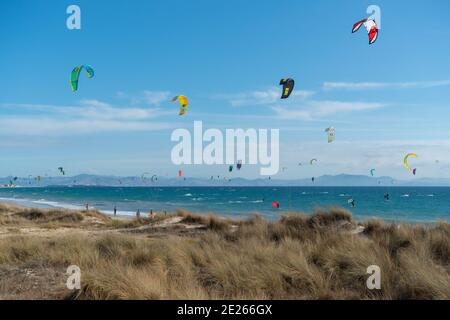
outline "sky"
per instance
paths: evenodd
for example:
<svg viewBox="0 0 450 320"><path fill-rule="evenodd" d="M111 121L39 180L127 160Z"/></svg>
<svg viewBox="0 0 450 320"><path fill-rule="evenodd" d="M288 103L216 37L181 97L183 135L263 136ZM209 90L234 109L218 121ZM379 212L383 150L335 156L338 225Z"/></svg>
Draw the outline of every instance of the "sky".
<svg viewBox="0 0 450 320"><path fill-rule="evenodd" d="M194 121L203 121L203 128L232 129L280 129L280 167L287 167L276 176L281 179L303 178L325 174L367 174L371 168L376 168L376 175L405 179L414 178L402 165L403 155L411 152L419 154L412 165L417 168L417 177L450 177L450 40L450 2L446 0L424 1L317 1L275 0L117 1L29 1L18 0L0 3L0 176L57 175L59 166L63 166L68 174L137 175L143 172L174 176L181 167L187 176L204 177L227 173L227 165L173 165L170 152L176 143L170 140L173 131L178 128L193 130ZM379 39L370 46L365 28L351 34L353 23L368 17L366 9L371 3L381 8ZM95 77L90 80L82 73L77 93L71 91L69 80L71 70L80 63L94 67ZM68 6L74 4L81 8L81 30L69 30L66 25ZM280 78L295 78L295 90L289 99L281 100ZM186 94L190 103L186 116L178 117L178 106L170 101L172 96ZM250 165L238 172L241 177L259 178L260 165ZM336 130L336 140L329 144L324 129L332 125ZM298 166L313 158L319 159L316 166Z"/></svg>

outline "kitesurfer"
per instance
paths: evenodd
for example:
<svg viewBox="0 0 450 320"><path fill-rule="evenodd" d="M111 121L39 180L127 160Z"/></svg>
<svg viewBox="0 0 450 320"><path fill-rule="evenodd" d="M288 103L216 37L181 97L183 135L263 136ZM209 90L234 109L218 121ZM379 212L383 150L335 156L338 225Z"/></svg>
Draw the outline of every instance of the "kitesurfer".
<svg viewBox="0 0 450 320"><path fill-rule="evenodd" d="M352 197L351 199L349 199L348 203L352 206L350 207L355 207L355 201Z"/></svg>

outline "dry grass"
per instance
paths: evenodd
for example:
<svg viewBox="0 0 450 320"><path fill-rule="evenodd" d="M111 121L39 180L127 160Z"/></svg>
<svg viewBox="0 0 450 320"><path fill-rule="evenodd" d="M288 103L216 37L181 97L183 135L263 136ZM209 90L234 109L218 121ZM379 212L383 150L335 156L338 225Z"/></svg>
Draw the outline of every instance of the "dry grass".
<svg viewBox="0 0 450 320"><path fill-rule="evenodd" d="M209 230L218 231L228 230L234 223L231 219L223 219L217 216L212 214L208 214L207 216L201 215L195 215L183 209L179 209L175 214L181 217L185 223L200 224L206 226Z"/></svg>
<svg viewBox="0 0 450 320"><path fill-rule="evenodd" d="M168 235L164 237L130 234L117 230L124 227L132 228L156 224L171 216L120 222L100 215L95 218L104 222L101 228L110 232L85 233L75 231L69 234L50 237L37 237L18 234L0 238L0 298L67 298L90 299L450 299L450 225L443 222L431 226L402 224L397 226L379 221L364 222L365 232L357 234L351 232L357 227L348 211L337 208L316 211L312 216L291 213L274 222L267 222L257 215L246 221L224 220L212 215L200 217L181 210L175 215L183 218L183 224L204 225L205 232L192 236ZM9 209L0 206L0 226L6 221L13 221L16 227L22 223L38 225L53 222L76 225L87 219L87 213L78 213L45 211L43 216L35 210ZM82 290L73 293L64 287L66 279L65 269L72 264L78 265L82 272ZM382 271L382 290L367 290L366 285L366 268L371 265L379 265ZM19 284L28 290L17 290ZM38 284L34 287L28 284L33 281ZM23 276L31 271L32 276ZM47 276L49 281L42 281Z"/></svg>

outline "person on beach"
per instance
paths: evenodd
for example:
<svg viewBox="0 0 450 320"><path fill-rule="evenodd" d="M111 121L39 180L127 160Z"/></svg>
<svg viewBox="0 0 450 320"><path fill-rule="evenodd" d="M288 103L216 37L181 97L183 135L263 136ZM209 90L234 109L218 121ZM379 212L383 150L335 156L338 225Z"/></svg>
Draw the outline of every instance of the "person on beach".
<svg viewBox="0 0 450 320"><path fill-rule="evenodd" d="M149 217L150 219L154 219L155 216L153 210L151 209L149 213Z"/></svg>
<svg viewBox="0 0 450 320"><path fill-rule="evenodd" d="M85 208L86 206L86 211L89 211L89 205L87 202L86 204Z"/></svg>
<svg viewBox="0 0 450 320"><path fill-rule="evenodd" d="M140 216L140 209L138 209L136 213L136 217L139 218Z"/></svg>
<svg viewBox="0 0 450 320"><path fill-rule="evenodd" d="M114 212L114 216L116 216L117 212L117 208L115 205L113 211Z"/></svg>

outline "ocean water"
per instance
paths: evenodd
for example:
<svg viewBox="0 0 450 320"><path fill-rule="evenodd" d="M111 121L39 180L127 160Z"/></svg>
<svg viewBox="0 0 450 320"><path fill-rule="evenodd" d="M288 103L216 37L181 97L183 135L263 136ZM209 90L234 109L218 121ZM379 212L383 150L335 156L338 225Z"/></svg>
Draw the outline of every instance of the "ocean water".
<svg viewBox="0 0 450 320"><path fill-rule="evenodd" d="M40 207L61 207L73 209L82 209L87 202L92 207L110 215L115 205L120 215L134 215L138 209L144 214L150 210L172 212L178 208L182 208L199 213L213 212L221 216L242 218L258 213L268 219L276 219L285 211L299 211L311 214L314 209L320 207L339 206L350 209L356 219L381 218L386 220L397 221L431 222L441 220L450 221L450 187L177 187L47 187L43 188L8 188L0 189L0 201L13 201L27 206ZM280 204L280 209L272 209L272 203L276 199ZM352 209L348 203L349 198L354 198L356 206ZM384 199L385 192L391 196L389 202Z"/></svg>

